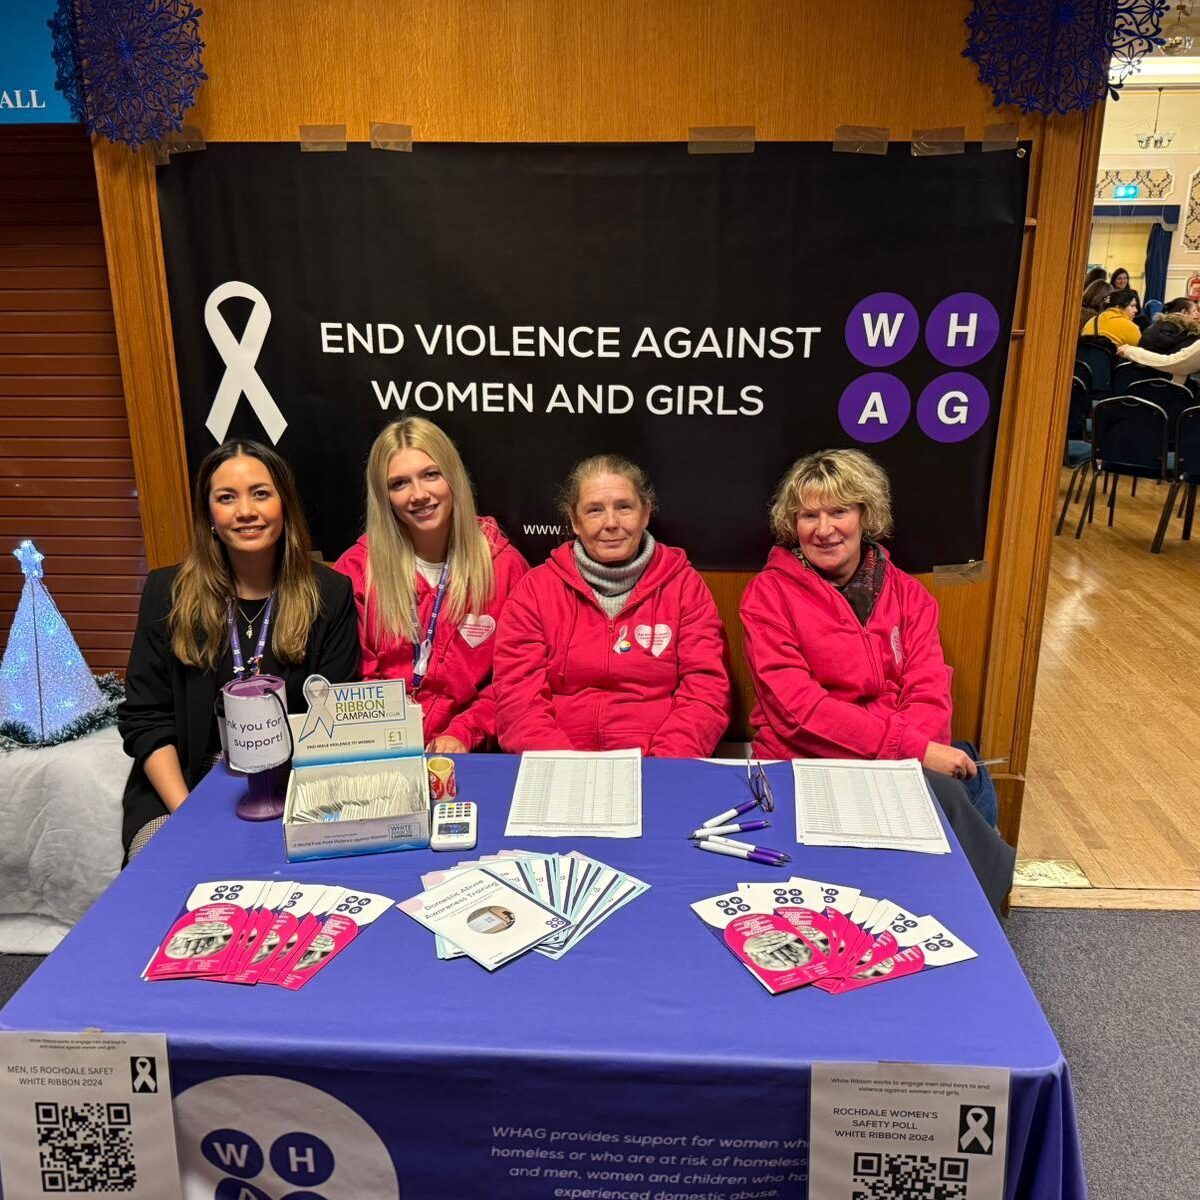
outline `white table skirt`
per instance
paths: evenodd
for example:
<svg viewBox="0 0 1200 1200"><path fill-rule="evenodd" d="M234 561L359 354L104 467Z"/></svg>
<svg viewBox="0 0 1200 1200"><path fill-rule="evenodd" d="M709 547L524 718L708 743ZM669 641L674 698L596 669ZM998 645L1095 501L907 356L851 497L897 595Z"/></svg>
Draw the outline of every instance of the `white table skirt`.
<svg viewBox="0 0 1200 1200"><path fill-rule="evenodd" d="M119 872L121 861L122 794L131 766L114 727L59 746L0 753L0 953L49 953Z"/></svg>

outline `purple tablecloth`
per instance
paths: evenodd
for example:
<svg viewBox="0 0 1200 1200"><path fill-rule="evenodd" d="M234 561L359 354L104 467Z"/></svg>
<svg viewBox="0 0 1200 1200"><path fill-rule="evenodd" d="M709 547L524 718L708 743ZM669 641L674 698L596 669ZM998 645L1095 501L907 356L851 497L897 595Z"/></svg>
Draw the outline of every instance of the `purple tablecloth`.
<svg viewBox="0 0 1200 1200"><path fill-rule="evenodd" d="M644 837L634 840L532 840L528 849L581 849L653 885L557 963L533 953L491 975L468 960L438 961L430 934L398 910L389 911L299 993L188 981L144 983L138 975L195 882L227 878L291 879L344 884L404 899L420 890L419 874L455 860L426 851L287 864L278 823L246 824L232 814L244 784L217 768L0 1014L3 1029L166 1032L183 1160L189 1166L185 1195L244 1200L376 1195L418 1200L576 1197L663 1198L804 1197L810 1063L886 1060L1001 1066L1012 1069L1006 1198L1083 1200L1085 1189L1069 1074L1060 1049L957 845L949 856L797 846L793 873L853 885L919 913L933 912L979 953L976 960L836 997L811 988L772 998L712 937L688 905L743 880L780 878L784 872L693 850L684 835L707 817L744 798L744 774L738 767L648 759L644 765ZM478 755L458 758L460 796L480 803L479 854L515 844L502 835L518 759ZM790 770L783 764L768 768L778 803L770 843L789 846L794 821ZM763 1162L763 1146L778 1145L779 1169L738 1167L740 1140ZM587 1179L599 1162L611 1163L606 1180Z"/></svg>

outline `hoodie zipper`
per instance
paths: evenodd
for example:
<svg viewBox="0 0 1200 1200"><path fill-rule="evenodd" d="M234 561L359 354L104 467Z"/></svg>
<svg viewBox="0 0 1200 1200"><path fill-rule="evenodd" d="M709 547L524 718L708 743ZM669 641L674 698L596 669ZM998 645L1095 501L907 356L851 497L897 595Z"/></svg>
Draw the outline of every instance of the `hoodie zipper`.
<svg viewBox="0 0 1200 1200"><path fill-rule="evenodd" d="M867 659L870 664L876 679L876 695L882 696L886 685L886 680L878 655L874 650L871 636L866 626L860 622L848 600L838 588L827 580L821 578L821 582L833 592L838 602L849 612L851 624L859 633ZM891 582L885 569L884 584L872 613L874 614L883 598L884 591L889 587ZM814 570L806 565L804 570Z"/></svg>

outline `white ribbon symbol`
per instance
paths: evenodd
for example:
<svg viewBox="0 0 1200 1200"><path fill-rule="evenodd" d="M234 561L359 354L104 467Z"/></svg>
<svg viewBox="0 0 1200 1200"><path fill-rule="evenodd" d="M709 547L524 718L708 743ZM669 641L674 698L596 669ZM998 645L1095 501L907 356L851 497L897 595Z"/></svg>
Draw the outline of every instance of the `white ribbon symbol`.
<svg viewBox="0 0 1200 1200"><path fill-rule="evenodd" d="M271 319L270 306L261 292L250 284L239 281L228 281L214 289L206 301L204 315L207 331L226 367L205 425L218 443L223 443L241 394L246 396L272 443L277 444L288 423L255 369ZM233 334L220 310L222 302L235 297L249 299L253 307L240 341Z"/></svg>
<svg viewBox="0 0 1200 1200"><path fill-rule="evenodd" d="M152 1073L152 1059L144 1057L138 1057L133 1060L136 1074L133 1080L132 1088L134 1092L146 1091L147 1092L154 1092L158 1089Z"/></svg>
<svg viewBox="0 0 1200 1200"><path fill-rule="evenodd" d="M298 740L303 741L320 727L325 727L328 737L333 737L336 720L336 702L334 698L332 686L327 679L319 675L313 675L308 677L303 686L303 693L309 704L309 710Z"/></svg>
<svg viewBox="0 0 1200 1200"><path fill-rule="evenodd" d="M990 1153L992 1140L986 1131L988 1123L988 1114L984 1109L976 1107L968 1110L965 1116L967 1128L960 1138L960 1150L966 1151L971 1144L978 1144L984 1153Z"/></svg>

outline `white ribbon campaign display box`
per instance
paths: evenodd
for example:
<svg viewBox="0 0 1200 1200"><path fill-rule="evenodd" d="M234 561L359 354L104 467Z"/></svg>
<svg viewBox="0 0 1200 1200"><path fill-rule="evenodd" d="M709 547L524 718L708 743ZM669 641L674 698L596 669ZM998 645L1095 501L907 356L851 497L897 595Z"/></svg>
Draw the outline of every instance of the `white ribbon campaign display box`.
<svg viewBox="0 0 1200 1200"><path fill-rule="evenodd" d="M369 854L429 846L431 816L421 707L406 696L404 680L333 684L317 674L305 681L304 692L309 705L307 714L288 717L296 744L283 819L286 857L290 861Z"/></svg>

